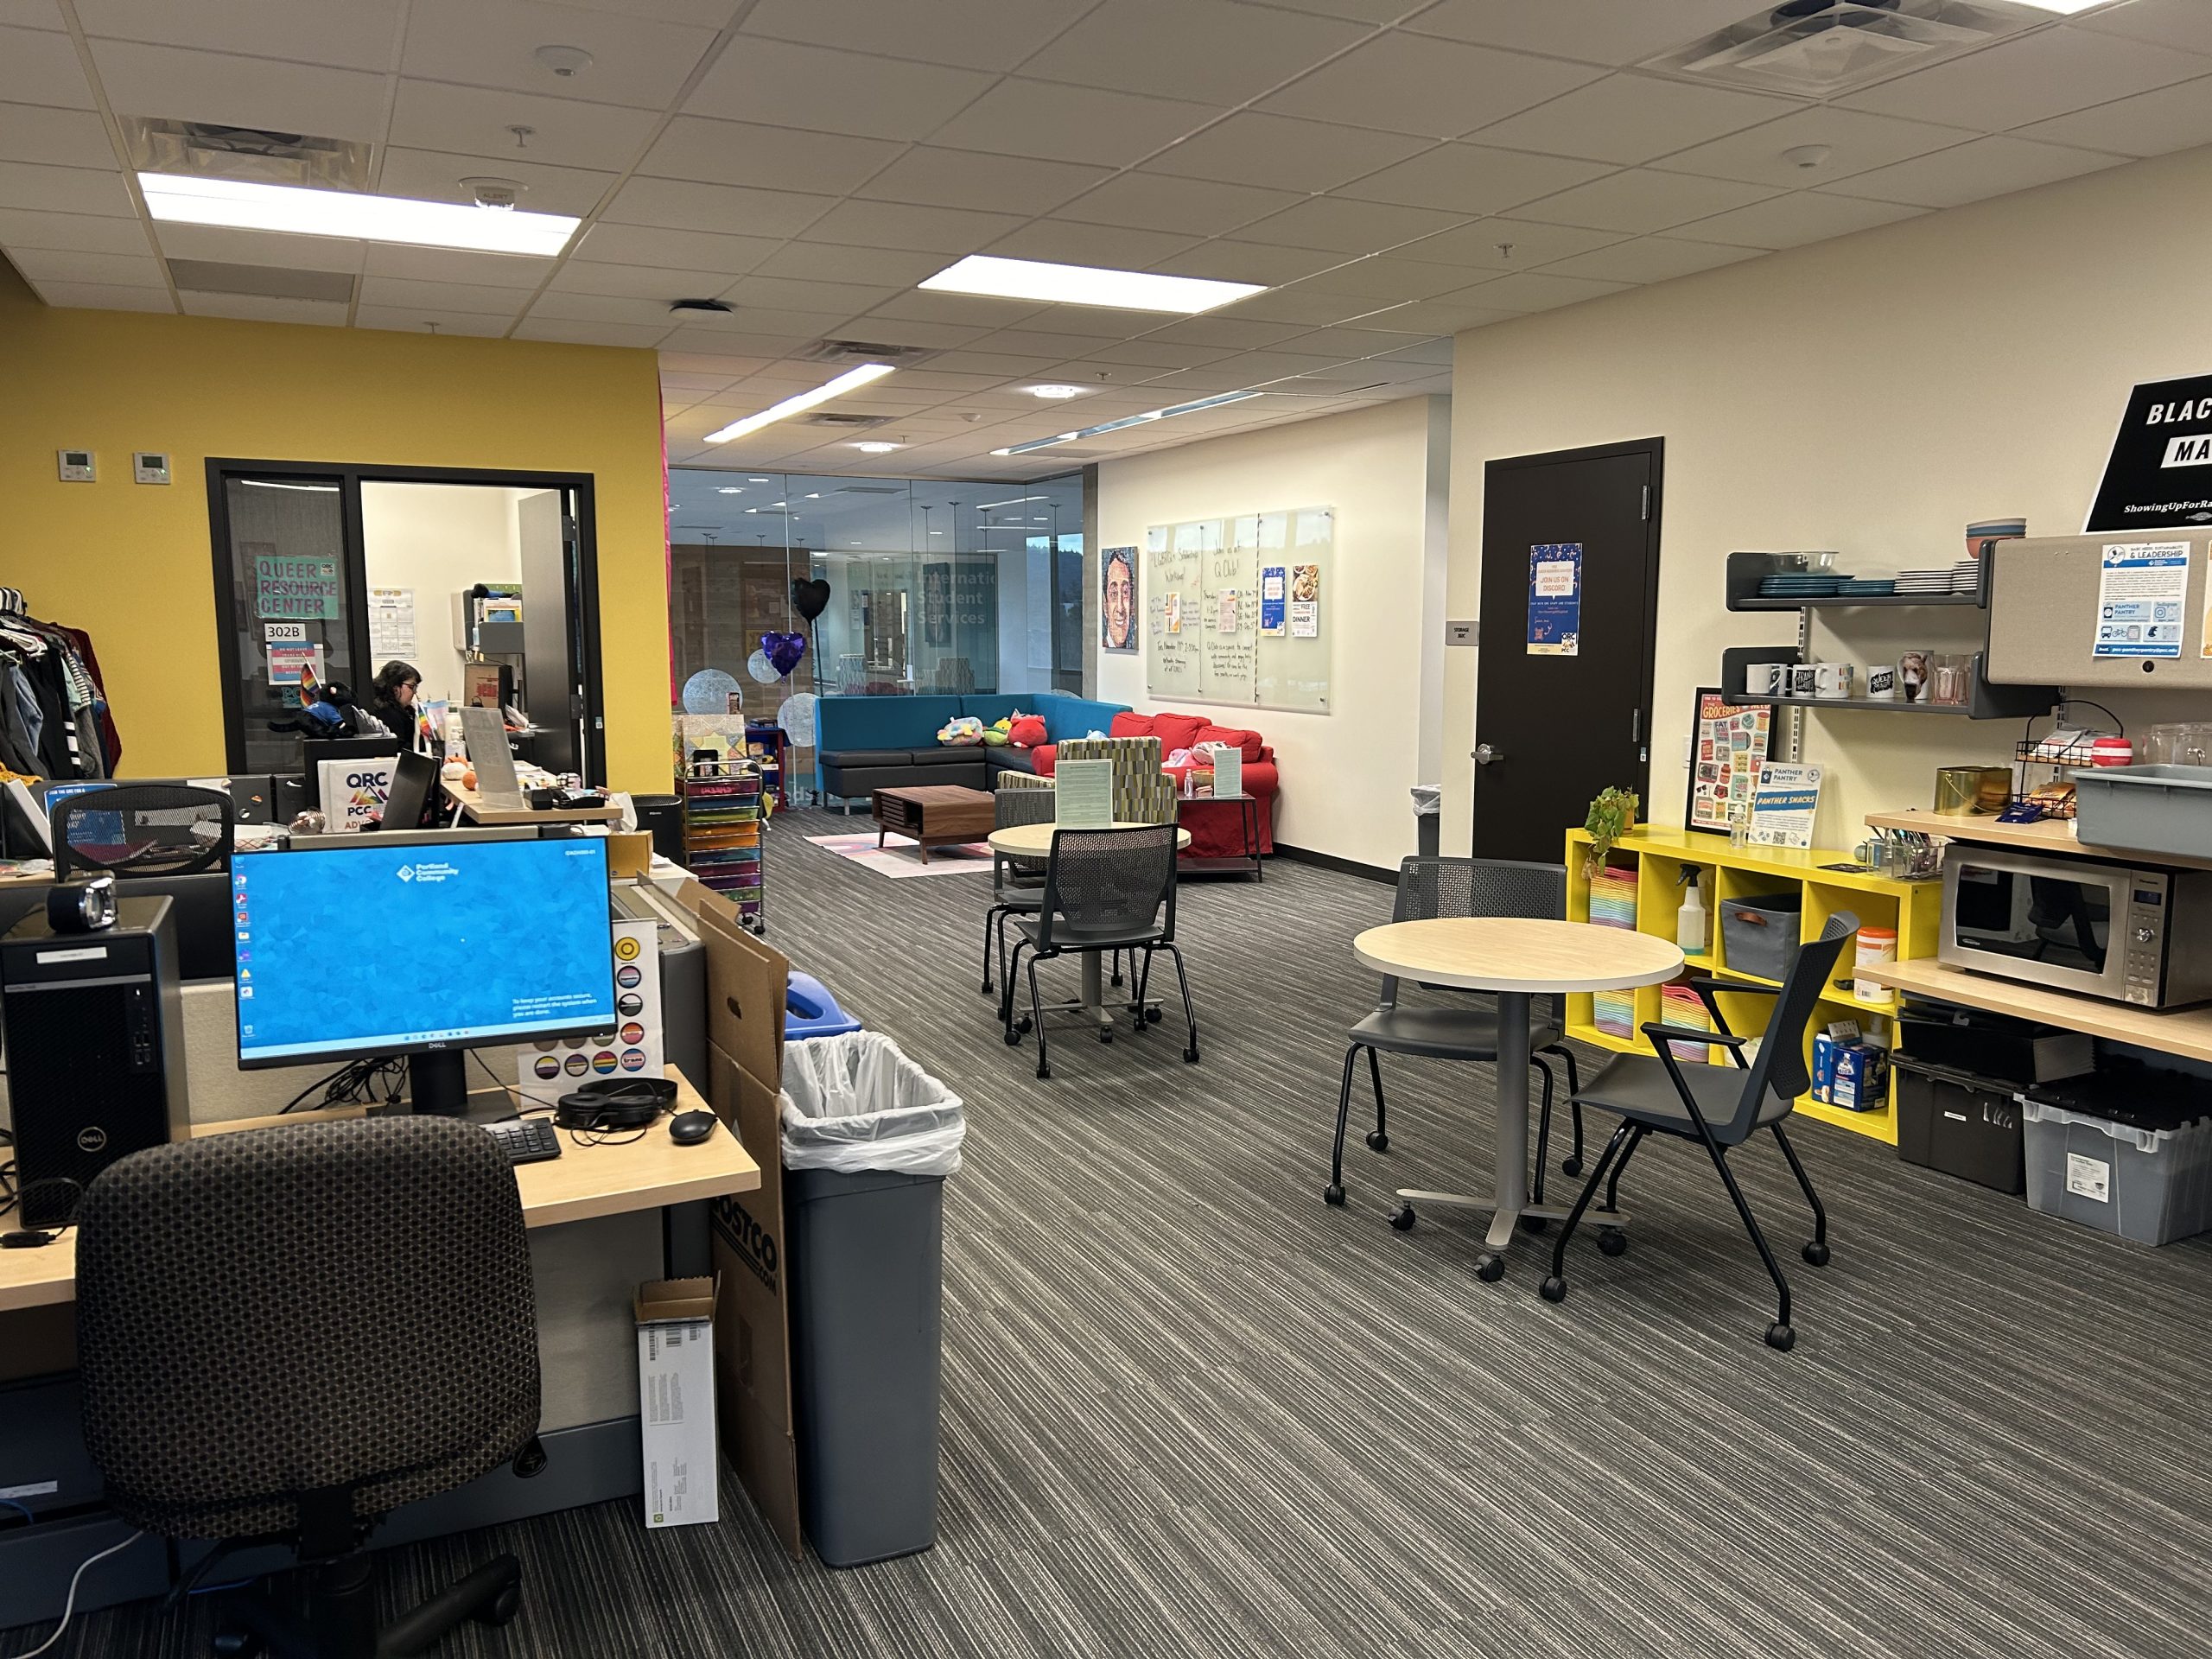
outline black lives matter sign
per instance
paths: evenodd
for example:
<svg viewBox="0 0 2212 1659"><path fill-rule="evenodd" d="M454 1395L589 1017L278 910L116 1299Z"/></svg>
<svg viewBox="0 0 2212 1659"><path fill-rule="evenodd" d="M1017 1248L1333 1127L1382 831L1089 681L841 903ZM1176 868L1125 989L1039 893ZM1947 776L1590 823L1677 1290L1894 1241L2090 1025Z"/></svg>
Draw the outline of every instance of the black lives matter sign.
<svg viewBox="0 0 2212 1659"><path fill-rule="evenodd" d="M2089 533L2212 524L2212 374L2136 386L2115 441L2101 485L2083 530Z"/></svg>

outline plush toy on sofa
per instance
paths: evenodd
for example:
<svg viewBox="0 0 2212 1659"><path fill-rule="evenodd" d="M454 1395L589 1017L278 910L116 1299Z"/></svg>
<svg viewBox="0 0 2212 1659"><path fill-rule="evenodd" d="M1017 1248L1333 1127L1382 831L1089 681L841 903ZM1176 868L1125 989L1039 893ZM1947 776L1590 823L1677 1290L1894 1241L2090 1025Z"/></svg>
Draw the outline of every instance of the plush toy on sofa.
<svg viewBox="0 0 2212 1659"><path fill-rule="evenodd" d="M991 725L983 728L981 734L982 741L987 747L1006 747L1009 742L1013 717L1009 715Z"/></svg>
<svg viewBox="0 0 2212 1659"><path fill-rule="evenodd" d="M952 717L937 734L938 743L947 746L977 746L983 741L983 725L979 717L963 715Z"/></svg>
<svg viewBox="0 0 2212 1659"><path fill-rule="evenodd" d="M1035 748L1048 741L1046 722L1041 715L1022 715L1017 712L1009 727L1009 738L1012 744L1023 748Z"/></svg>

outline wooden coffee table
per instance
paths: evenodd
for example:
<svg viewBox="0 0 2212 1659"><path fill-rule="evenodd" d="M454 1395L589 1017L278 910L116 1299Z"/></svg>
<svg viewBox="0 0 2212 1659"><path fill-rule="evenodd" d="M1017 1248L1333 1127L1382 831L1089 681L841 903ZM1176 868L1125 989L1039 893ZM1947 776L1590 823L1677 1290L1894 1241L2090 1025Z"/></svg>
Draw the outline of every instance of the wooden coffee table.
<svg viewBox="0 0 2212 1659"><path fill-rule="evenodd" d="M872 815L879 828L879 849L888 834L895 833L916 841L926 864L931 845L961 844L987 839L995 826L995 799L991 793L961 786L929 785L878 789L873 792Z"/></svg>

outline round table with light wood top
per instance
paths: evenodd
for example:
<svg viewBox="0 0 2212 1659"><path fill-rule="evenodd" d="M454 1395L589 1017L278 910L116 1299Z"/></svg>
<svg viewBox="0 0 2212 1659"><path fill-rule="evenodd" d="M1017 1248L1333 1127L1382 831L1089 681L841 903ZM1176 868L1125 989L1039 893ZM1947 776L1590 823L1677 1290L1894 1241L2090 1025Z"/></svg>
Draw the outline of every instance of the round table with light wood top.
<svg viewBox="0 0 2212 1659"><path fill-rule="evenodd" d="M1064 826L1052 821L1009 826L994 830L987 839L995 852L1011 857L1040 860L1050 856L1053 835ZM1110 1028L1113 1016L1104 1005L1104 988L1100 951L1082 951L1081 1008L1102 1028ZM1161 827L1152 824L1117 820L1109 826L1084 826L1091 829L1128 830ZM1179 852L1191 844L1190 832L1179 829L1176 843Z"/></svg>
<svg viewBox="0 0 2212 1659"><path fill-rule="evenodd" d="M1357 962L1380 973L1454 988L1496 992L1497 1007L1497 1130L1494 1200L1486 1253L1478 1262L1478 1276L1492 1281L1503 1275L1503 1252L1522 1217L1562 1219L1565 1209L1529 1205L1527 1188L1530 998L1535 995L1626 988L1669 981L1684 966L1684 954L1675 944L1652 935L1585 923L1520 918L1451 918L1389 924L1363 931L1352 943ZM1478 1207L1478 1201L1449 1193L1402 1189L1400 1198Z"/></svg>

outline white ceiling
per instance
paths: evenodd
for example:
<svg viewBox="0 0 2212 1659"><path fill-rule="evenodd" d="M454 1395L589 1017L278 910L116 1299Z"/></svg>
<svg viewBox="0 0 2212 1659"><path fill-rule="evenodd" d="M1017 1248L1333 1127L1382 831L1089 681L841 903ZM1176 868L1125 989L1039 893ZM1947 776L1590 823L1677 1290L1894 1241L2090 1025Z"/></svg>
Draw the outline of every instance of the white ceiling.
<svg viewBox="0 0 2212 1659"><path fill-rule="evenodd" d="M2212 140L2212 0L2119 0L1818 105L1623 69L1754 12L1751 0L0 0L0 247L48 303L650 347L660 352L672 461L795 472L1006 478L1448 387L1451 334ZM119 161L117 116L248 125L368 142L378 191L467 200L461 178L491 174L525 183L523 206L587 219L563 259L441 251L149 223ZM914 291L919 279L973 251L1266 283L1270 291L1193 320ZM836 404L906 447L876 458L849 447L855 435L792 421L711 448L704 433L830 377L801 353L826 337L926 348L936 354ZM351 302L177 292L163 257L355 274ZM1263 397L1020 459L991 449L1195 397L1256 386ZM586 48L594 66L562 80L533 57L547 43ZM1049 380L1095 388L1073 403L1042 404L1020 388ZM1832 147L1826 167L1801 172L1781 152L1807 143ZM728 315L671 315L676 297L724 299Z"/></svg>

